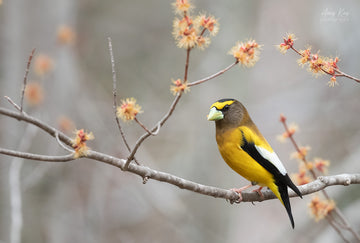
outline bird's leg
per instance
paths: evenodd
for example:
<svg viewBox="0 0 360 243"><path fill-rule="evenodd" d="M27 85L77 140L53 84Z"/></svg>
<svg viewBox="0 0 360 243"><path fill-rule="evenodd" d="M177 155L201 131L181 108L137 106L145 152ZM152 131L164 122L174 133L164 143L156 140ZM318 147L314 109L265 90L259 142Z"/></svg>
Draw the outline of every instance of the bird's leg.
<svg viewBox="0 0 360 243"><path fill-rule="evenodd" d="M242 201L242 197L241 192L247 189L248 188L252 187L253 185L254 184L249 184L249 185L239 188L234 188L230 189L230 190L235 192L239 194L239 201Z"/></svg>
<svg viewBox="0 0 360 243"><path fill-rule="evenodd" d="M260 188L253 190L253 192L257 192L258 194L261 198L261 200L264 200L264 196L262 192L261 191L263 187L261 186L258 187Z"/></svg>

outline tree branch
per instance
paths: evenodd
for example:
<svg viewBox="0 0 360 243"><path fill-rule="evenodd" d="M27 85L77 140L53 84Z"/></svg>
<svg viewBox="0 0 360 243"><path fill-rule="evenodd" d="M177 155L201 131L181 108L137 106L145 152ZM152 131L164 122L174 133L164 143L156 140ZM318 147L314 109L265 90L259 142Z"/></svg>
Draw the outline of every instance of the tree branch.
<svg viewBox="0 0 360 243"><path fill-rule="evenodd" d="M23 112L23 105L24 97L27 83L28 73L29 75L30 66L35 50L35 48L34 48L31 53L29 57L23 81L23 86L21 95L20 108L20 112Z"/></svg>
<svg viewBox="0 0 360 243"><path fill-rule="evenodd" d="M188 84L188 88L189 87L200 84L204 82L208 81L221 75L232 68L233 67L239 63L239 62L237 59L236 61L225 68L221 70L216 73L214 73L214 74L202 79L195 81L192 82Z"/></svg>
<svg viewBox="0 0 360 243"><path fill-rule="evenodd" d="M159 130L171 115L175 109L176 106L180 99L182 95L182 94L180 91L176 96L168 111L163 118L159 121L157 125L150 130L151 132L152 133L158 133ZM125 165L124 169L127 170L128 167L135 154L142 143L143 141L151 135L150 133L145 133L138 139L132 151L129 156Z"/></svg>
<svg viewBox="0 0 360 243"><path fill-rule="evenodd" d="M72 154L60 156L53 156L34 154L25 152L21 152L7 149L1 148L0 149L0 154L9 155L9 156L21 158L34 160L46 162L66 162L70 161L75 160L74 155Z"/></svg>
<svg viewBox="0 0 360 243"><path fill-rule="evenodd" d="M158 171L147 167L134 164L130 164L127 171L138 175L142 177L168 183L178 187L184 189L205 195L229 200L231 202L238 202L240 196L235 192L229 190L201 184L164 172ZM342 185L360 184L360 174L339 174L341 175L327 176L322 176L315 180L305 185L299 186L299 189L304 196L321 190L329 186ZM41 161L58 162L63 162L75 160L73 155L57 156L48 156L12 151L0 148L0 153L12 156ZM118 158L95 151L91 150L87 152L87 158L109 164L124 170L124 168L127 160ZM262 191L263 197L259 196L258 192L242 192L242 202L250 202L268 200L276 198L274 194L269 190ZM297 195L293 191L289 191L289 197L296 197Z"/></svg>
<svg viewBox="0 0 360 243"><path fill-rule="evenodd" d="M23 218L23 211L21 180L21 172L23 165L24 159L16 157L12 158L10 167L9 172L9 188L10 196L11 214L10 237L10 243L20 243L22 238ZM35 127L28 123L27 125L22 138L19 142L18 150L28 150L32 144L31 142L36 134L39 130Z"/></svg>
<svg viewBox="0 0 360 243"><path fill-rule="evenodd" d="M108 37L108 46L110 57L111 65L112 69L113 89L113 109L116 122L121 135L123 141L128 151L131 152L131 150L124 133L118 117L117 114L117 87L116 89L117 80L115 66L114 56L112 46L112 41L110 37ZM135 160L137 163L136 159Z"/></svg>
<svg viewBox="0 0 360 243"><path fill-rule="evenodd" d="M226 199L232 202L238 202L239 196L236 192L211 186L204 185L191 181L182 178L168 173L159 171L143 166L130 163L126 169L127 160L118 158L92 150L89 150L86 156L87 158L109 164L119 168L138 175L144 178L151 179L171 184L183 189L209 196ZM318 177L318 179L305 185L299 186L299 189L303 195L305 195L313 193L323 189L328 186L341 185L360 184L360 174L343 174L339 175ZM4 108L0 108L0 114L30 123L38 127L52 136L55 137L57 132L60 140L71 147L71 139L54 128L35 118L30 116L25 113L16 113ZM33 154L14 151L6 149L0 148L0 154L41 161L58 162L63 162L75 160L72 154L63 156L50 156ZM275 198L275 195L269 190L262 192L263 196L262 198L257 192L242 192L243 202L250 202L267 200ZM293 197L298 196L292 191L290 191L288 196Z"/></svg>
<svg viewBox="0 0 360 243"><path fill-rule="evenodd" d="M168 183L176 186L182 189L184 189L205 195L217 198L223 198L228 200L231 202L238 202L239 196L236 192L211 186L204 185L178 177L174 175L152 169L147 167L130 164L128 168L128 171L146 178ZM339 174L341 175L327 176L321 176L316 180L304 185L298 187L302 194L303 195L307 195L321 190L329 186L340 185L360 184L360 174ZM87 158L92 159L113 165L121 169L125 167L126 160L117 158L94 151L89 151ZM267 200L277 198L269 189L261 193L265 196L263 198L256 192L242 192L242 202L250 202ZM297 197L296 193L292 191L289 191L289 197Z"/></svg>
<svg viewBox="0 0 360 243"><path fill-rule="evenodd" d="M22 113L14 112L8 109L0 107L0 114L10 117L14 118L21 121L21 120L34 125L38 127L49 134L50 135L54 137L56 137L56 133L58 133L58 136L61 141L67 145L71 147L72 147L72 139L67 136L63 133L39 120L31 116L27 115L27 113L23 112Z"/></svg>
<svg viewBox="0 0 360 243"><path fill-rule="evenodd" d="M338 68L334 68L334 72L336 73L330 73L327 71L322 67L321 66L321 71L322 71L327 74L332 76L341 77L345 77L349 79L353 80L359 83L360 83L360 79L352 76L343 72ZM303 57L304 55L294 47L291 44L290 49L292 50L299 55ZM308 61L311 61L311 59L309 56Z"/></svg>

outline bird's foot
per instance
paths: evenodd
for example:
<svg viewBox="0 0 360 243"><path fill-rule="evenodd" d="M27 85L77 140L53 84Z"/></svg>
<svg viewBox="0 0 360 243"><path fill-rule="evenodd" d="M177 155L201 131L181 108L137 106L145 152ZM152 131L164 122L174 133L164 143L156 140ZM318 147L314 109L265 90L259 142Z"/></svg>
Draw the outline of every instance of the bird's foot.
<svg viewBox="0 0 360 243"><path fill-rule="evenodd" d="M260 201L263 201L264 200L264 196L262 192L261 191L263 187L260 186L258 189L253 190L253 192L257 192L261 199Z"/></svg>
<svg viewBox="0 0 360 243"><path fill-rule="evenodd" d="M242 199L242 193L241 195L242 191L243 191L253 186L252 184L239 188L233 188L229 190L236 192L237 194L238 192L239 198L237 201L238 203L242 201L243 197Z"/></svg>

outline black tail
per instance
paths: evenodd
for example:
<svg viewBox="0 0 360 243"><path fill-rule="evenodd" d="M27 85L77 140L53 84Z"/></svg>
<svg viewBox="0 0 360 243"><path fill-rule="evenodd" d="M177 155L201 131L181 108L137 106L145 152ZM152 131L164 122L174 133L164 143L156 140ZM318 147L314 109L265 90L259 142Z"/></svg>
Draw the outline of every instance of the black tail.
<svg viewBox="0 0 360 243"><path fill-rule="evenodd" d="M289 199L287 187L289 186L283 182L280 182L276 183L278 187L278 190L280 194L282 200L288 214L289 218L291 222L292 228L294 228L294 220L292 215L290 202Z"/></svg>
<svg viewBox="0 0 360 243"><path fill-rule="evenodd" d="M302 194L301 193L297 187L292 181L288 175L286 173L285 179L288 186L301 198L302 198Z"/></svg>
<svg viewBox="0 0 360 243"><path fill-rule="evenodd" d="M289 176L286 174L281 181L278 181L275 183L278 187L279 192L281 196L281 198L288 214L293 229L295 227L294 222L293 216L292 215L290 202L288 194L288 190L287 187L289 186L298 196L302 198L302 195L298 188L297 188L291 180Z"/></svg>

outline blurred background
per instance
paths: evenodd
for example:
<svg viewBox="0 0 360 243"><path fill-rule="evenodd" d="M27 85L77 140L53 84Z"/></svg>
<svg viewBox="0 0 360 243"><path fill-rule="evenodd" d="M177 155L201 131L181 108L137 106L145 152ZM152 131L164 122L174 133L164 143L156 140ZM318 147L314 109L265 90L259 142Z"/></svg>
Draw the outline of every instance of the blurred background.
<svg viewBox="0 0 360 243"><path fill-rule="evenodd" d="M194 81L214 73L233 62L233 57L226 54L236 42L254 38L263 46L259 62L251 69L236 67L218 78L192 88L181 100L174 113L157 136L146 140L136 156L141 163L154 169L167 172L203 184L226 188L240 187L248 183L224 163L217 149L214 124L205 120L209 107L217 99L229 97L238 99L247 107L253 119L279 156L290 174L298 171L298 161L289 158L293 150L291 143L281 143L275 138L284 131L278 117L283 113L290 122L296 122L300 128L295 137L300 145L311 147L307 159L318 157L330 160L329 175L360 172L359 84L349 79L338 78L338 84L333 88L328 87L329 76L315 77L297 64L298 57L293 51L283 55L273 46L281 43L286 32L293 32L298 38L294 46L301 50L309 44L323 55L340 57L339 68L347 73L359 77L360 2L355 0L339 1L303 1L292 3L284 1L206 0L193 0L196 13L202 11L213 14L220 21L220 31L205 51L194 50L190 57L189 80ZM119 98L135 97L144 110L138 119L151 128L166 112L173 99L169 89L172 79L183 78L185 51L177 48L172 36L173 9L170 2L161 0L146 1L142 0L99 1L93 0L2 0L0 7L0 107L14 108L2 97L6 95L19 102L25 68L31 49L36 49L28 80L34 94L27 98L25 108L28 113L72 135L74 129L83 128L94 133L95 139L87 144L93 149L123 158L127 157L115 122L112 107L112 77L107 37L112 37L117 73ZM16 242L21 232L20 242L241 242L317 242L342 242L340 238L325 220L316 223L310 215L308 206L311 196L291 199L296 226L293 231L285 210L278 200L232 205L224 200L208 197L152 180L143 185L140 177L105 164L83 159L67 163L46 163L16 159L0 154L0 242ZM54 140L42 131L16 120L0 116L0 147L42 154L59 155L66 153ZM355 230L360 229L360 191L357 185L346 187L338 186L327 189ZM143 131L136 123L126 123L124 128L130 144L134 144ZM19 208L19 201L22 205L20 213L14 216L11 212ZM14 217L24 221L19 223L14 222Z"/></svg>

